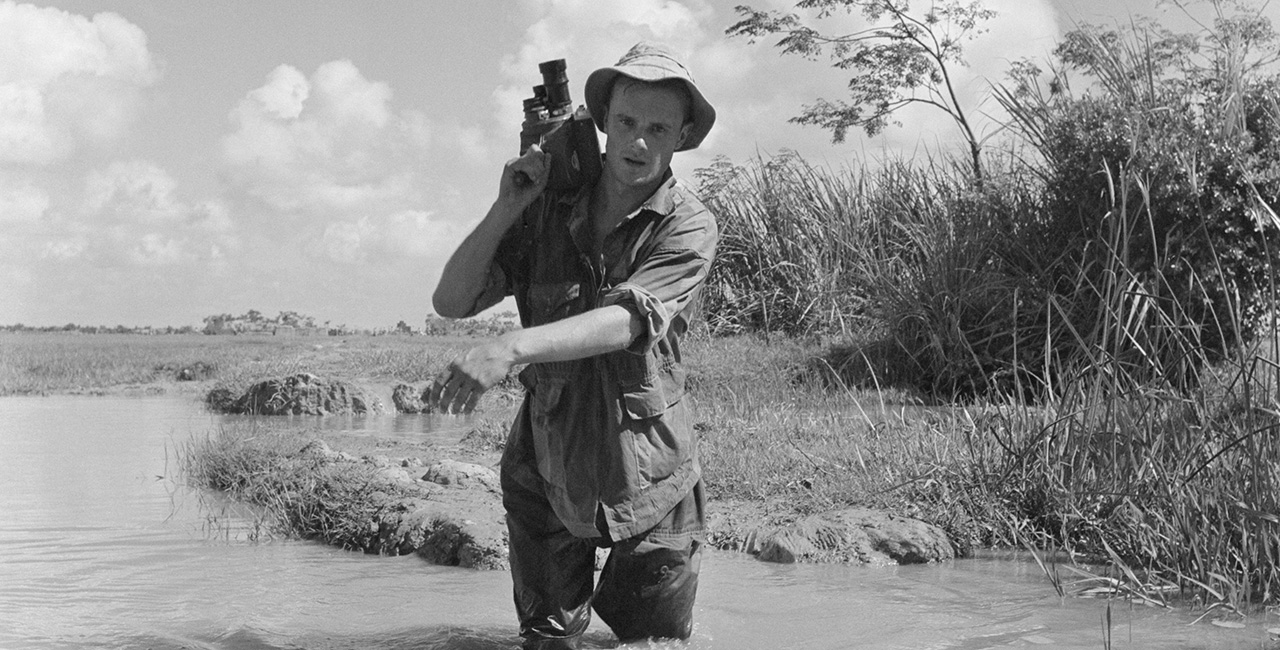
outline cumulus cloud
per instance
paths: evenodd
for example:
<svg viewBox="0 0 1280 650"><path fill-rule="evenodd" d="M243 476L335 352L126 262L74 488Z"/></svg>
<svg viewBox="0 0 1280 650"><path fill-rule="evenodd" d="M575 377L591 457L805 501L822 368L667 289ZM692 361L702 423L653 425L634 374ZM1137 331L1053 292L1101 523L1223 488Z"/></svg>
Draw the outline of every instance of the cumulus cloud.
<svg viewBox="0 0 1280 650"><path fill-rule="evenodd" d="M258 102L262 111L279 119L296 119L302 111L303 105L310 93L310 87L305 76L295 68L287 65L281 65L268 75L268 80L265 85L251 92L248 96Z"/></svg>
<svg viewBox="0 0 1280 650"><path fill-rule="evenodd" d="M0 162L46 165L69 156L81 143L100 144L115 141L137 118L143 103L143 91L157 81L159 74L147 48L145 33L115 13L100 13L90 19L53 8L42 8L6 0L0 2Z"/></svg>
<svg viewBox="0 0 1280 650"><path fill-rule="evenodd" d="M39 250L28 253L38 259L55 262L82 260L101 266L163 266L220 259L226 252L240 249L239 235L234 230L229 208L219 200L208 200L192 204L180 199L177 181L162 167L148 160L123 160L87 172L84 177L81 204L70 212L42 222L27 230L44 242Z"/></svg>
<svg viewBox="0 0 1280 650"><path fill-rule="evenodd" d="M234 130L222 140L222 154L236 188L266 203L272 210L314 217L353 219L371 209L399 206L415 197L419 162L423 159L432 134L428 121L419 111L392 111L390 86L382 82L366 79L351 61L340 60L322 64L310 77L285 64L270 72L264 85L251 91L229 114Z"/></svg>
<svg viewBox="0 0 1280 650"><path fill-rule="evenodd" d="M86 179L84 195L84 213L92 218L102 220L159 223L183 220L188 209L175 196L176 182L165 170L148 161L135 160L113 162L106 169L90 171Z"/></svg>

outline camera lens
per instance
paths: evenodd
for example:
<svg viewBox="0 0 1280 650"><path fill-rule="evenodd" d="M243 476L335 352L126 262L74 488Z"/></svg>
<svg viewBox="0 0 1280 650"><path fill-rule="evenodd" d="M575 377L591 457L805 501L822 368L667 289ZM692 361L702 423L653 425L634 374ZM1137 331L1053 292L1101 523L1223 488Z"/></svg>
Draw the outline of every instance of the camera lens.
<svg viewBox="0 0 1280 650"><path fill-rule="evenodd" d="M566 64L564 58L540 63L538 67L543 79L546 95L548 108L554 109L569 106L571 101L566 71Z"/></svg>
<svg viewBox="0 0 1280 650"><path fill-rule="evenodd" d="M567 81L566 70L566 63L564 59L559 59L544 62L539 64L539 70L543 77L545 83L562 83Z"/></svg>

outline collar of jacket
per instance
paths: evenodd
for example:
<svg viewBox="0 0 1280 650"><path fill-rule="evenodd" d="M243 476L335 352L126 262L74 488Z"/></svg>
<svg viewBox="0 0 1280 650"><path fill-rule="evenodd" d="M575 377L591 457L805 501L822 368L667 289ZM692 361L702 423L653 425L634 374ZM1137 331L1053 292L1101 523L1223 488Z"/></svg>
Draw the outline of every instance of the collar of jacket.
<svg viewBox="0 0 1280 650"><path fill-rule="evenodd" d="M668 166L665 172L661 183L644 203L635 211L627 215L619 224L625 223L644 210L649 210L657 213L661 216L668 216L675 210L676 204L674 189L677 182L672 171ZM589 202L590 194L595 188L595 184L580 187L576 192L567 193L558 197L558 203L572 205L581 202ZM588 211L582 210L583 215Z"/></svg>

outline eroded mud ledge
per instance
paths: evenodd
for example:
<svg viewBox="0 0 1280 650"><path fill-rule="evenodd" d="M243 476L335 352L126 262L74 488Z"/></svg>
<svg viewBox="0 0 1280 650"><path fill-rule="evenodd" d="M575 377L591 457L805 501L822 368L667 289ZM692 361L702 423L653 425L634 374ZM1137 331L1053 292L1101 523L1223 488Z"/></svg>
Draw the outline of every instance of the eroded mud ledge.
<svg viewBox="0 0 1280 650"><path fill-rule="evenodd" d="M294 450L287 451L276 466L280 472L314 472L314 485L345 475L366 483L371 489L332 492L325 530L297 529L288 532L364 552L391 555L415 554L433 563L484 569L507 569L507 536L496 471L506 424L501 418L490 418L466 435L457 445L422 447L399 440L378 440L376 445L347 436L297 437ZM849 508L799 517L780 504L712 500L709 504L709 541L715 548L744 552L771 562L840 562L883 565L933 562L954 557L953 545L941 529L918 520L866 508ZM306 382L285 378L257 385L237 402L294 404L293 413L335 413L332 395L365 395L365 389L341 386L336 390L312 390L323 381L310 377ZM306 391L327 400L322 408L308 408ZM228 397L210 395L206 402L212 406ZM361 503L333 503L347 494ZM375 397L354 403L376 403L378 389L366 391ZM278 393L263 395L263 386L270 384ZM403 384L393 390L406 393ZM336 516L350 521L331 521Z"/></svg>

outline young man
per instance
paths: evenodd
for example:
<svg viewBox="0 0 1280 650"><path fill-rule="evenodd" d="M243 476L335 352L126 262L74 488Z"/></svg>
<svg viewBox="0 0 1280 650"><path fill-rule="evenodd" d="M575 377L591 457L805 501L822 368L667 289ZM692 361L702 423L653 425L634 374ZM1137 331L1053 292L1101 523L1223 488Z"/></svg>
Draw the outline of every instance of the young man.
<svg viewBox="0 0 1280 650"><path fill-rule="evenodd" d="M701 94L687 69L664 47L641 42L624 55L617 65L592 72L586 84L586 104L598 129L607 135L602 175L595 184L564 194L544 191L550 161L535 145L505 166L496 203L448 261L433 300L437 312L448 317L469 317L514 294L524 328L460 354L433 383L428 401L443 412L470 412L481 394L502 379L515 365L530 364L519 374L527 393L507 442L500 467L516 605L525 648L576 648L594 609L622 641L654 637L689 638L704 529L704 499L691 416L685 399L679 344L712 261L717 238L715 219L669 169L673 153L698 147L714 123L715 111ZM611 548L598 585L593 586L595 548Z"/></svg>

